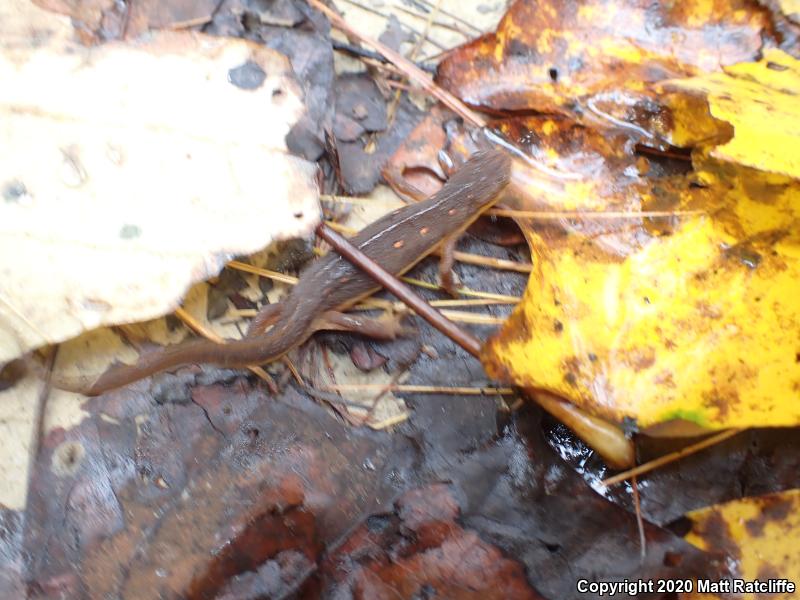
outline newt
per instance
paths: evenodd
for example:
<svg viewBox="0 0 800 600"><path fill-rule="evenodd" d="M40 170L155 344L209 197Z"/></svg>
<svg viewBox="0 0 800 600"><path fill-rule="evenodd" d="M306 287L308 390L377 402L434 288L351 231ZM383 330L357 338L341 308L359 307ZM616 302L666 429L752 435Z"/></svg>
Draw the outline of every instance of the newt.
<svg viewBox="0 0 800 600"><path fill-rule="evenodd" d="M333 321L343 321L349 317L335 313L349 307L380 289L370 277L332 251L310 265L284 301L266 306L254 319L245 338L221 344L206 340L195 340L142 356L136 364L112 366L92 384L77 391L90 395L97 395L165 370L192 363L207 363L230 368L238 368L274 361L303 343L316 331L322 328L320 318L327 316ZM449 178L440 190L425 200L407 205L391 212L360 231L350 241L370 258L395 275L404 273L438 248L444 246L440 273L450 273L454 242L482 213L496 202L500 193L510 183L512 158L502 150L486 150L475 154ZM272 328L264 334L263 329L274 323Z"/></svg>

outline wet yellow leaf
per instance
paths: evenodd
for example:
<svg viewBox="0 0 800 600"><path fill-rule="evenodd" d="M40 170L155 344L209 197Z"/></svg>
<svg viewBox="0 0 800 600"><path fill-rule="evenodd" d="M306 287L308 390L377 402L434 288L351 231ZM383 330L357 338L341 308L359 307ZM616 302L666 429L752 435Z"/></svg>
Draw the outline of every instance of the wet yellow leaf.
<svg viewBox="0 0 800 600"><path fill-rule="evenodd" d="M685 539L700 549L713 552L723 552L735 561L736 577L746 581L787 580L794 583L795 589L800 583L800 490L795 489L780 493L742 499L694 511L686 515L692 523L692 529ZM736 598L748 599L769 597L774 600L796 598L800 590L796 589L794 594L789 592L759 595L745 594ZM723 595L695 594L688 598L717 598ZM780 592L780 588L772 588L776 592Z"/></svg>
<svg viewBox="0 0 800 600"><path fill-rule="evenodd" d="M671 219L626 219L604 232L590 214L563 223L560 230L538 224L526 228L534 266L525 298L499 334L485 345L483 360L489 374L521 386L543 389L576 403L582 408L616 422L634 418L641 428L679 418L707 428L797 425L800 421L800 197L800 183L787 177L708 162L691 180L658 182L648 190L637 186L642 208L668 200L677 215ZM701 208L705 214L677 213Z"/></svg>
<svg viewBox="0 0 800 600"><path fill-rule="evenodd" d="M706 97L711 115L716 119L730 124L733 128L733 137L725 144L716 146L710 151L713 157L768 171L800 177L800 61L776 49L765 51L762 61L741 63L724 68L723 72L711 73L683 80L673 80L664 84L664 90L683 90L692 94L701 94ZM687 114L684 108L685 99L675 96L669 102L674 114ZM701 116L692 111L692 130L697 135L698 124L707 123ZM681 135L678 131L677 143L681 143Z"/></svg>
<svg viewBox="0 0 800 600"><path fill-rule="evenodd" d="M506 110L528 110L567 114L592 122L604 121L620 125L619 120L631 123L653 108L648 92L650 84L719 70L721 66L756 58L772 37L769 11L755 3L739 0L717 3L701 0L666 3L644 3L634 0L617 1L589 0L574 4L553 0L530 1L518 0L513 2L493 33L482 36L450 53L439 65L437 75L438 82L470 104Z"/></svg>

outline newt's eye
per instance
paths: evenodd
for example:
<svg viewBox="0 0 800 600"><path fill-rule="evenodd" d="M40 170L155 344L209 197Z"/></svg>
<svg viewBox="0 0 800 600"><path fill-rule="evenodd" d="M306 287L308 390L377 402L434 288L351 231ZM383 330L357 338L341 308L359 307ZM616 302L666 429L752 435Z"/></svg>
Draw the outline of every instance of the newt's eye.
<svg viewBox="0 0 800 600"><path fill-rule="evenodd" d="M422 235L426 235L429 233L430 229L428 227L424 227L420 229L420 234Z"/></svg>
<svg viewBox="0 0 800 600"><path fill-rule="evenodd" d="M448 211L448 215L452 216L456 214L457 212L458 211L454 208Z"/></svg>
<svg viewBox="0 0 800 600"><path fill-rule="evenodd" d="M399 249L403 247L405 242L403 241L405 240L397 240L393 245L394 248Z"/></svg>

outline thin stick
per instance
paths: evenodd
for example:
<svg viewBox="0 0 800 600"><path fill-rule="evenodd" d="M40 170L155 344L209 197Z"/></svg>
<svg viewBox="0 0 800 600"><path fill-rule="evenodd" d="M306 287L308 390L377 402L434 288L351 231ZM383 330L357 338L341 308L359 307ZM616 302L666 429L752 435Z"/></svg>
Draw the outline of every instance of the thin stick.
<svg viewBox="0 0 800 600"><path fill-rule="evenodd" d="M641 508L637 477L633 476L631 481L634 504L640 544L640 558L642 563L646 557L646 537L644 527L644 523Z"/></svg>
<svg viewBox="0 0 800 600"><path fill-rule="evenodd" d="M183 308L177 307L174 312L187 326L204 337L217 343L224 344L225 340L212 331L208 329ZM265 370L258 366L247 366L248 369L260 378L265 381L271 393L278 394L278 388L273 379Z"/></svg>
<svg viewBox="0 0 800 600"><path fill-rule="evenodd" d="M484 127L486 123L482 116L470 109L456 97L436 84L431 76L418 67L412 62L382 43L358 32L348 25L342 17L318 0L307 0L310 5L327 16L332 25L344 32L350 34L380 53L406 73L407 77L425 89L434 97L443 103L471 124L480 127Z"/></svg>
<svg viewBox="0 0 800 600"><path fill-rule="evenodd" d="M668 454L606 479L601 482L604 486L609 487L617 484L630 478L646 473L680 459L689 456L706 448L717 444L743 431L742 429L729 429L699 442L672 453Z"/></svg>
<svg viewBox="0 0 800 600"><path fill-rule="evenodd" d="M488 395L492 396L497 395L511 395L515 393L513 388L500 388L488 386L484 387L473 387L414 385L401 384L388 386L385 384L333 384L325 387L325 391L352 392L364 392L381 391L383 390L404 393L447 394L460 395L472 395L479 396Z"/></svg>
<svg viewBox="0 0 800 600"><path fill-rule="evenodd" d="M357 8L383 18L383 19L388 20L390 15L356 1L357 0L342 0ZM419 38L424 38L423 33L407 23L401 24L417 36ZM428 40L431 44L441 50L445 49L443 45L432 40ZM360 37L358 34L354 33L355 37Z"/></svg>
<svg viewBox="0 0 800 600"><path fill-rule="evenodd" d="M206 24L211 22L213 17L211 16L201 16L196 18L178 22L173 23L167 26L167 29L177 31Z"/></svg>
<svg viewBox="0 0 800 600"><path fill-rule="evenodd" d="M375 201L369 198L358 197L328 194L320 194L318 198L322 201L355 204L370 205L370 204L374 205ZM396 207L401 207L405 205L403 202L398 202Z"/></svg>
<svg viewBox="0 0 800 600"><path fill-rule="evenodd" d="M478 297L472 300L466 299L434 300L429 302L433 307L485 306L491 304L506 305L519 303L520 297L507 296L460 288L460 294ZM240 271L256 274L260 276L292 285L297 284L298 278L277 272L257 267L237 261L231 261L227 266ZM378 298L370 298L352 308L356 310L391 309L398 309L403 304ZM439 289L438 285L404 277L407 283L429 289ZM258 312L254 309L243 309L234 312L240 317L252 317ZM531 267L523 263L513 263L513 261L501 261L511 263L520 268L510 269L522 272L529 272ZM469 256L478 257L478 255L466 255ZM502 259L487 259L492 261Z"/></svg>
<svg viewBox="0 0 800 600"><path fill-rule="evenodd" d="M393 375L389 383L385 385L375 396L372 401L370 406L361 422L364 425L368 425L368 421L372 416L379 402L390 390L393 385L397 385L401 377L403 377L407 371L408 365Z"/></svg>
<svg viewBox="0 0 800 600"><path fill-rule="evenodd" d="M477 298L483 298L516 304L520 302L522 298L515 296L511 296L475 290L462 287L455 289L458 293L465 296L469 296ZM405 283L426 289L435 290L442 290L440 285L405 276L401 278Z"/></svg>
<svg viewBox="0 0 800 600"><path fill-rule="evenodd" d="M495 300L473 299L450 299L448 300L434 300L429 303L433 306L440 307L460 307L479 306L481 307L489 305L503 305L514 304L516 303L505 300Z"/></svg>
<svg viewBox="0 0 800 600"><path fill-rule="evenodd" d="M35 425L31 440L31 446L29 452L30 475L36 472L36 463L40 454L45 434L45 423L49 397L52 390L52 378L53 370L60 347L60 345L56 345L47 358L44 365L44 375L42 384L37 401L37 410L35 420Z"/></svg>
<svg viewBox="0 0 800 600"><path fill-rule="evenodd" d="M500 325L504 323L507 318L482 314L451 310L442 310L442 315L454 322L466 323L482 325ZM405 306L401 302L395 303L386 301L378 303L354 306L351 310L395 310L399 307ZM230 313L238 318L252 318L259 312L255 309L241 309L235 310ZM479 303L483 306L489 304L507 304L497 302L480 300ZM428 304L436 307L441 306L433 301Z"/></svg>
<svg viewBox="0 0 800 600"><path fill-rule="evenodd" d="M449 17L471 29L479 35L484 33L481 29L462 18L457 15L453 13L440 8L439 11L444 15ZM421 4L426 5L430 8L433 5L427 0L416 0Z"/></svg>
<svg viewBox="0 0 800 600"><path fill-rule="evenodd" d="M486 215L517 218L527 218L547 220L552 219L632 219L656 217L691 216L706 214L705 210L673 211L556 211L527 211L495 208L486 211Z"/></svg>
<svg viewBox="0 0 800 600"><path fill-rule="evenodd" d="M483 256L477 254L455 251L452 256L458 261L462 263L493 268L500 270L505 270L526 273L530 273L533 266L529 263L520 263L513 261ZM347 236L355 235L359 231L351 227L329 220L325 222L334 230Z"/></svg>
<svg viewBox="0 0 800 600"><path fill-rule="evenodd" d="M395 10L402 12L417 19L427 19L426 24L426 31L430 25L452 31L462 36L467 39L471 39L471 35L463 31L456 26L436 19L436 13L439 12L438 7L435 13L432 11L429 16L422 15L418 14L411 10L400 6L394 6ZM434 43L430 38L424 39L440 49L444 49L443 45Z"/></svg>
<svg viewBox="0 0 800 600"><path fill-rule="evenodd" d="M425 27L423 33L417 37L417 41L409 54L409 60L413 61L416 57L417 52L428 37L431 25L438 10L431 13L426 21ZM396 111L402 97L403 89L395 89L393 97L387 108L387 122L390 128L394 123ZM369 135L369 139L365 147L365 151L371 154L375 149L377 133ZM406 79L404 76L401 81L406 84ZM353 0L344 0L348 2ZM443 47L437 46L441 49Z"/></svg>
<svg viewBox="0 0 800 600"><path fill-rule="evenodd" d="M384 420L374 424L368 425L371 429L378 430L382 430L387 428L401 423L406 421L409 417L408 413L402 413L388 418Z"/></svg>
<svg viewBox="0 0 800 600"><path fill-rule="evenodd" d="M523 273L530 273L533 266L529 263L522 263L509 260L490 257L469 253L456 251L452 254L456 260L462 263L488 267L502 270L513 271Z"/></svg>
<svg viewBox="0 0 800 600"><path fill-rule="evenodd" d="M302 387L303 391L314 398L330 403L336 404L348 408L352 408L356 410L363 410L365 407L363 403L349 400L332 391L325 391L314 388L305 383Z"/></svg>
<svg viewBox="0 0 800 600"><path fill-rule="evenodd" d="M227 266L234 269L254 274L277 281L293 285L297 284L298 278L288 275L266 269L261 268L238 261L234 261L228 262Z"/></svg>
<svg viewBox="0 0 800 600"><path fill-rule="evenodd" d="M298 370L290 359L286 355L282 357L282 361L285 365L294 378L297 384L304 388L306 384Z"/></svg>
<svg viewBox="0 0 800 600"><path fill-rule="evenodd" d="M335 250L349 261L358 267L410 307L433 326L475 357L479 357L481 346L480 341L474 336L454 324L425 302L422 298L351 244L343 237L322 223L317 227L317 234L331 245Z"/></svg>
<svg viewBox="0 0 800 600"><path fill-rule="evenodd" d="M408 92L413 90L414 88L408 84L403 83L392 80L386 80L386 84L391 88L397 90L404 91Z"/></svg>
<svg viewBox="0 0 800 600"><path fill-rule="evenodd" d="M443 310L441 312L443 316L454 322L493 326L496 325L502 325L507 319L503 317L497 317L490 315L470 313L462 311Z"/></svg>
<svg viewBox="0 0 800 600"><path fill-rule="evenodd" d="M517 303L508 301L481 299L452 299L448 300L433 300L429 301L430 305L438 308L445 307L482 307L490 305L512 305ZM379 298L368 298L355 306L350 310L389 310L400 311L404 309L405 305L401 302L393 302ZM255 315L257 311L254 309L243 309L234 313L242 317L250 317Z"/></svg>
<svg viewBox="0 0 800 600"><path fill-rule="evenodd" d="M359 230L349 226L330 220L326 220L325 222L328 227L333 230L346 236L353 236L358 233Z"/></svg>
<svg viewBox="0 0 800 600"><path fill-rule="evenodd" d="M378 53L371 50L367 50L358 46L337 40L333 39L331 41L333 50L347 54L361 59L366 58L380 62L385 62L386 59Z"/></svg>
<svg viewBox="0 0 800 600"><path fill-rule="evenodd" d="M365 64L392 75L402 78L404 75L401 69L398 68L392 64L387 62L383 62L369 58L361 58L361 61Z"/></svg>

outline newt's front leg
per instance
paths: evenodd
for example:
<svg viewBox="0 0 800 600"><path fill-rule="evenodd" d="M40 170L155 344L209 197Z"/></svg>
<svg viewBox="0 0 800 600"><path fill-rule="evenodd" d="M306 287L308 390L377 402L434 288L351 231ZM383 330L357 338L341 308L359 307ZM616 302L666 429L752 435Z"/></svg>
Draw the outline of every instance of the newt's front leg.
<svg viewBox="0 0 800 600"><path fill-rule="evenodd" d="M393 340L400 336L406 335L414 331L412 328L405 327L402 323L404 313L387 312L376 318L362 316L334 311L327 311L317 318L312 325L313 331L329 330L346 331L363 335L376 340Z"/></svg>
<svg viewBox="0 0 800 600"><path fill-rule="evenodd" d="M454 255L457 241L461 236L461 231L444 239L439 250L440 257L439 264L439 278L441 287L449 294L454 297L460 296L456 288L461 285L453 268L455 261Z"/></svg>

